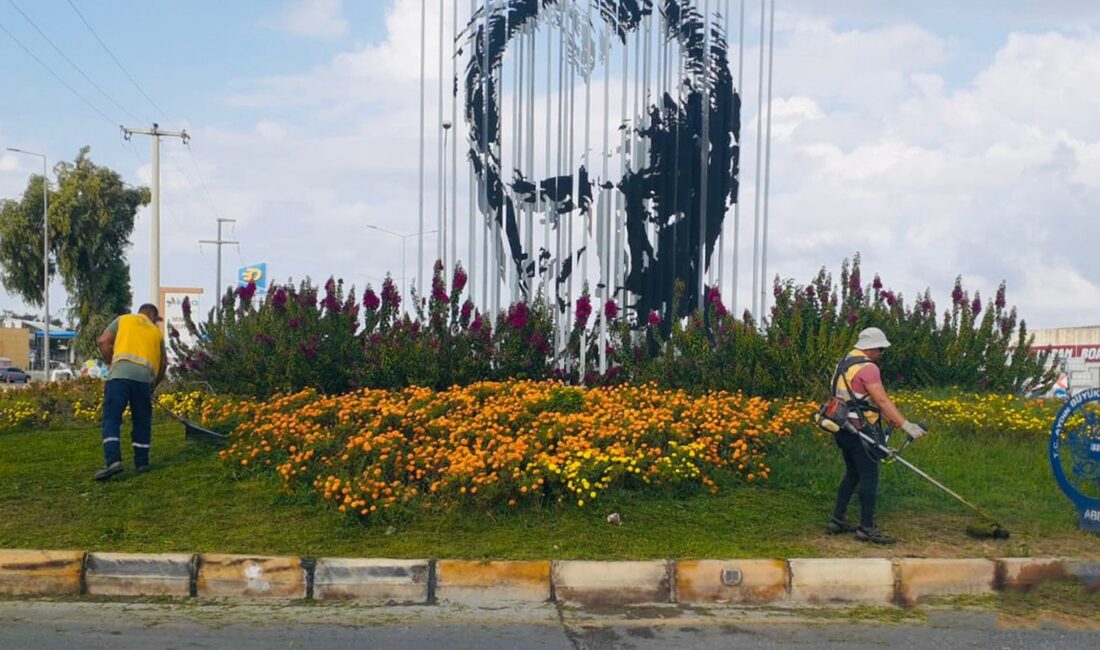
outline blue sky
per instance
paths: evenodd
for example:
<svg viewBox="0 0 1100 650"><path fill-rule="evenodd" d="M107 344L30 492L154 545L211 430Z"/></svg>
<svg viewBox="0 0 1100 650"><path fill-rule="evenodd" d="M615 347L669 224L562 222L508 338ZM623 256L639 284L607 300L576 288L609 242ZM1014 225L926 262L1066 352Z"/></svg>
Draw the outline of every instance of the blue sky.
<svg viewBox="0 0 1100 650"><path fill-rule="evenodd" d="M841 258L860 250L866 268L909 296L929 285L943 305L956 274L988 297L1002 278L1009 282L1009 298L1035 326L1068 326L1100 323L1100 273L1090 261L1100 187L1100 89L1100 2L946 1L780 0L777 13L772 210L768 273L805 280L823 265L835 271ZM168 139L163 148L162 284L213 287L213 251L195 240L214 237L214 214L240 219L232 235L242 241L241 252L227 248L225 284L238 264L267 261L276 279L339 276L361 287L390 271L400 275L400 243L362 227L368 223L406 232L415 230L417 74L420 3L415 0L161 1L72 0L133 77L167 114L166 121L123 75L65 0L0 0L0 23L108 117L82 103L0 30L0 145L43 151L54 161L71 158L86 144L97 162L117 169L130 183L148 183L149 140L121 141L117 126L181 125L194 135L190 151ZM751 181L754 168L758 3L750 1L747 8L743 178ZM136 301L146 299L148 268L148 212L141 212L131 255ZM38 162L0 153L0 196L15 198ZM13 7L13 1L126 112L85 81ZM748 295L748 248L742 247L740 295ZM20 308L20 301L0 291L0 308ZM741 209L751 211L754 192L746 186ZM429 49L429 92L437 82ZM435 168L429 164L428 188L434 188Z"/></svg>

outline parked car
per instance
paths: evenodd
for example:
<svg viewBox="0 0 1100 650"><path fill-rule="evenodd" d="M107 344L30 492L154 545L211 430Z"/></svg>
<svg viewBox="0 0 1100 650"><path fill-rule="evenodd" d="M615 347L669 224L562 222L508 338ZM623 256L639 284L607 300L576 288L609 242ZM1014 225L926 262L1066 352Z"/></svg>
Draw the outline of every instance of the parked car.
<svg viewBox="0 0 1100 650"><path fill-rule="evenodd" d="M24 384L29 383L31 376L18 367L11 366L0 370L0 382L10 384L15 383Z"/></svg>

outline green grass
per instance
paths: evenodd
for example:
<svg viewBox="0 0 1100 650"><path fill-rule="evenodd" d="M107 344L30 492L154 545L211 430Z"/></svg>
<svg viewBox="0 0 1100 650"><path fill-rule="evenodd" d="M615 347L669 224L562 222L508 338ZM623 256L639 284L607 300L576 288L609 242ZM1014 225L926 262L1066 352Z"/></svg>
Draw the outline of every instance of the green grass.
<svg viewBox="0 0 1100 650"><path fill-rule="evenodd" d="M235 480L211 448L185 442L178 424L156 425L152 458L155 471L139 476L129 471L107 484L94 484L90 475L103 463L97 429L16 432L0 435L0 548L41 548L155 552L182 551L390 557L530 558L597 559L890 555L971 556L1022 555L1100 556L1100 538L1076 531L1076 513L1056 487L1046 463L1045 438L964 437L932 434L913 447L909 459L997 515L1014 534L1008 542L974 541L965 536L965 525L975 521L965 510L897 464L884 468L880 491L880 524L903 540L893 547L866 547L845 536L832 539L821 534L843 466L835 448L805 433L772 454L775 476L769 486L725 486L718 495L608 492L592 508L552 507L507 512L464 509L420 514L404 521L358 524L309 494L286 496L271 475ZM622 526L609 525L604 518L611 512L622 513Z"/></svg>

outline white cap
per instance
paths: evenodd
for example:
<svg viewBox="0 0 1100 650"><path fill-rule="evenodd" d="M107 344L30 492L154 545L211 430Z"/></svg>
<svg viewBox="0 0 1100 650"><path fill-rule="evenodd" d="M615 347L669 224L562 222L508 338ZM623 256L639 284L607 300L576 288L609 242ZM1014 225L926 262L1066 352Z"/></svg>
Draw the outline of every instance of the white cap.
<svg viewBox="0 0 1100 650"><path fill-rule="evenodd" d="M884 348L888 348L891 344L887 339L884 333L881 329L874 327L864 329L860 333L854 348L861 350L866 350Z"/></svg>

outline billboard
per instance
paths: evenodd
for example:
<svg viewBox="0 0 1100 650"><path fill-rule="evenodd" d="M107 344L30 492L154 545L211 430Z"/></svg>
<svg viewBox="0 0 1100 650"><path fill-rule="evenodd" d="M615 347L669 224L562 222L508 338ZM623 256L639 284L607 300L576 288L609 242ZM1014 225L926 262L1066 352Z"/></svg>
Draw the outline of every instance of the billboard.
<svg viewBox="0 0 1100 650"><path fill-rule="evenodd" d="M238 270L238 286L245 286L250 282L255 283L258 294L262 295L267 292L268 284L268 276L266 263L260 263L242 267Z"/></svg>
<svg viewBox="0 0 1100 650"><path fill-rule="evenodd" d="M183 304L185 298L189 300L193 320L197 322L203 319L202 300L203 289L199 288L169 287L162 287L160 310L164 321L165 335L170 334L174 331L178 333L180 342L189 345L194 345L194 338L187 329L184 321ZM170 362L174 363L174 359L169 348Z"/></svg>

